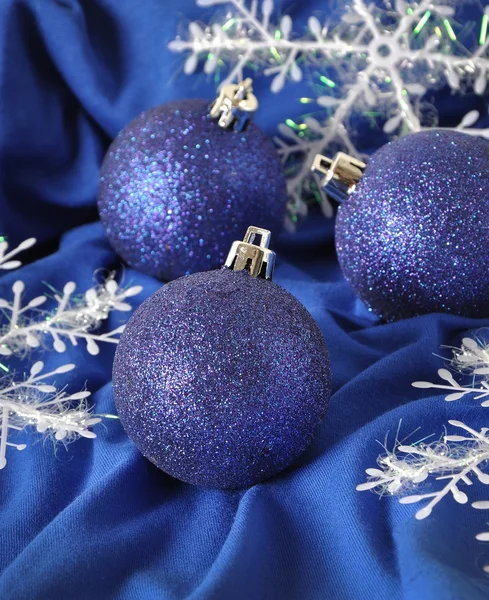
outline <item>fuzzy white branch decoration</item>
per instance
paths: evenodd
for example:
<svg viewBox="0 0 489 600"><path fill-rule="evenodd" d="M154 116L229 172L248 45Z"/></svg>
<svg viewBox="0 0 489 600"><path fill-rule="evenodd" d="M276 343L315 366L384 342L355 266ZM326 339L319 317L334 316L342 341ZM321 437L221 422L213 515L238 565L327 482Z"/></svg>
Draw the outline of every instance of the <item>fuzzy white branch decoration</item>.
<svg viewBox="0 0 489 600"><path fill-rule="evenodd" d="M87 407L86 399L91 393L87 391L81 391L70 395L45 381L56 375L67 373L75 368L75 364L67 364L47 373L43 373L44 364L40 361L33 364L28 377L25 381L17 382L9 377L3 378L0 383L0 469L4 468L7 463L6 451L9 446L21 451L27 446L9 440L9 434L15 431L21 431L27 427L34 427L39 433L51 435L55 441L71 442L79 437L96 438L96 434L90 428L102 420L98 417L93 415Z"/></svg>
<svg viewBox="0 0 489 600"><path fill-rule="evenodd" d="M46 337L51 337L55 351L62 353L67 349L66 340L76 347L80 339L84 342L89 353L95 355L100 352L99 343L118 343L118 336L124 330L124 325L108 333L98 334L91 332L107 318L112 310L128 311L132 308L125 300L141 292L141 286L134 286L127 289L120 288L114 279L109 278L105 283L87 290L82 298L73 298L76 287L74 282L70 282L65 285L62 294L56 294L55 299L59 306L52 312L38 310L49 298L45 295L37 296L22 307L21 299L25 288L23 281L16 281L12 286L13 302L0 298L0 308L8 318L8 323L0 332L0 355L7 356L14 354L21 355L31 348L38 348Z"/></svg>
<svg viewBox="0 0 489 600"><path fill-rule="evenodd" d="M378 458L378 469L367 469L368 481L357 486L358 492L377 488L390 494L404 493L408 490L414 489L427 480L428 476L435 476L436 481L443 481L447 482L439 491L427 493L403 496L399 500L403 505L429 500L428 504L416 512L416 518L421 520L429 516L434 508L447 494L451 494L455 501L461 504L468 503L468 496L458 487L462 483L469 485L473 484L469 476L475 476L481 483L489 485L489 475L480 470L489 458L489 443L488 428L483 428L479 433L458 420L450 420L449 424L465 431L469 435L445 435L442 441L430 445L422 444L416 446L398 445L394 451Z"/></svg>
<svg viewBox="0 0 489 600"><path fill-rule="evenodd" d="M76 287L74 282L69 282L64 286L62 294L54 294L57 305L56 309L50 312L39 309L48 299L48 295L39 295L22 306L22 297L25 287L23 281L17 281L12 285L13 301L0 298L0 310L9 322L0 329L0 355L7 357L14 355L25 356L29 349L37 348L48 338L52 339L54 351L61 353L67 349L66 341L76 346L80 340L84 342L89 353L95 355L99 353L100 342L116 344L124 326L102 335L92 332L115 310L126 312L132 309L126 300L142 291L142 286L133 286L127 289L120 288L111 275L103 284L89 289L81 296L74 296ZM72 371L75 364L67 364L47 373L43 373L44 363L39 361L34 363L27 378L23 381L16 381L11 375L0 378L0 470L7 465L7 447L23 451L27 445L12 440L12 434L30 428L50 437L56 442L68 443L80 437L96 438L91 428L102 420L99 416L93 415L86 401L91 392L83 391L69 394L46 381L54 376ZM22 266L20 261L11 259L20 252L33 246L37 240L32 237L7 254L8 244L3 238L0 242L0 269L10 270ZM8 367L0 363L1 368L8 372Z"/></svg>
<svg viewBox="0 0 489 600"><path fill-rule="evenodd" d="M305 117L300 124L290 120L278 128L282 136L276 140L284 162L289 168L290 230L298 217L307 213L304 197L314 191L326 216L332 216L332 206L309 172L315 155L334 148L345 150L354 156L363 157L354 142L352 118L355 114L377 112L384 121L384 132L391 137L437 125L437 111L423 99L427 91L448 84L454 92L484 94L489 76L489 37L487 33L488 6L483 14L478 45L473 49L465 48L456 37L455 8L437 0L397 1L381 8L364 0L352 0L346 3L340 26L332 29L312 15L309 19L307 33L301 37L293 34L293 20L286 14L278 21L273 21L273 0L196 0L197 5L204 7L226 5L230 9L223 19L217 16L208 27L191 21L187 39L177 38L168 45L172 51L189 53L183 70L189 75L197 69L200 60L204 59L204 72L210 74L227 69L221 85L243 78L245 69L251 64L271 80L271 90L278 93L288 80L300 82L307 68L322 74L315 88L324 90L306 102L315 102L325 110L325 118ZM456 128L471 134L489 137L489 130L470 129L480 119L479 111L470 111Z"/></svg>
<svg viewBox="0 0 489 600"><path fill-rule="evenodd" d="M475 478L484 485L489 485L489 476L487 472L489 464L489 427L485 427L477 431L459 420L448 420L450 425L459 429L465 433L445 434L441 440L430 444L420 443L409 445L396 442L394 449L378 457L377 468L366 469L367 481L356 486L358 491L373 490L383 494L400 496L399 503L406 504L425 502L424 506L416 512L416 518L421 520L429 516L436 505L449 494L458 504L466 504L469 500L468 494L461 489L462 485L471 486ZM447 369L439 369L438 376L449 385L418 381L411 384L417 388L446 390L450 392L444 399L450 403L475 393L474 399L482 399L489 396L489 345L481 338L474 339L467 337L462 340L461 348L453 348L453 357L450 362L451 369L472 379L472 385L463 386L458 384L451 372ZM423 492L419 489L428 484L428 478L432 478L437 482L444 482L438 490ZM489 509L489 501L472 502L472 507L479 510ZM481 541L489 541L489 532L482 532L475 537ZM489 400L484 400L481 407L489 407Z"/></svg>

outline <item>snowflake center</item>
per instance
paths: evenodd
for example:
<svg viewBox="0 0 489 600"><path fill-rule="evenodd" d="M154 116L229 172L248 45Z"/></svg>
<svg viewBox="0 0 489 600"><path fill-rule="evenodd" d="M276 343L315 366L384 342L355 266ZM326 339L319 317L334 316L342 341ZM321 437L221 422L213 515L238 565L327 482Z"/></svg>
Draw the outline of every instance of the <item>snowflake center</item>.
<svg viewBox="0 0 489 600"><path fill-rule="evenodd" d="M374 50L375 53L379 61L383 62L390 57L393 53L393 49L390 44L387 43L383 41L383 42L378 45Z"/></svg>

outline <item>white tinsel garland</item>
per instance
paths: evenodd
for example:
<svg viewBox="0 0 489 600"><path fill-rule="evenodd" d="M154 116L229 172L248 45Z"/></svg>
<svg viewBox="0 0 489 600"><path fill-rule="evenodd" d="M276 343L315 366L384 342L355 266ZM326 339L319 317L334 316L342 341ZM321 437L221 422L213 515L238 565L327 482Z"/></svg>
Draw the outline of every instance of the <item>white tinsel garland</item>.
<svg viewBox="0 0 489 600"><path fill-rule="evenodd" d="M302 98L304 102L324 109L324 118L308 115L299 124L290 119L278 127L282 137L276 140L284 161L289 167L290 229L299 216L308 213L304 198L314 191L326 216L332 216L332 207L310 171L315 155L335 148L345 150L356 157L363 154L355 145L352 118L355 114L377 112L384 123L384 133L391 137L438 125L436 108L425 99L426 92L448 84L454 92L484 94L489 76L488 6L481 14L479 44L474 48L467 48L457 40L457 32L463 29L454 19L455 8L444 1L430 0L385 2L384 8L359 0L345 3L340 25L332 29L315 16L309 17L307 33L301 37L294 33L292 19L287 14L277 21L273 19L274 2L270 0L195 0L202 7L225 5L230 8L226 14L217 14L209 26L190 22L187 39L177 38L169 46L172 51L189 53L183 70L189 75L196 70L200 60L204 59L204 71L208 74L228 69L220 84L241 79L250 64L266 76L272 77L271 90L278 93L287 81L300 82L308 69L321 73L312 98ZM489 136L489 130L469 129L480 119L479 111L471 110L457 128L472 134Z"/></svg>

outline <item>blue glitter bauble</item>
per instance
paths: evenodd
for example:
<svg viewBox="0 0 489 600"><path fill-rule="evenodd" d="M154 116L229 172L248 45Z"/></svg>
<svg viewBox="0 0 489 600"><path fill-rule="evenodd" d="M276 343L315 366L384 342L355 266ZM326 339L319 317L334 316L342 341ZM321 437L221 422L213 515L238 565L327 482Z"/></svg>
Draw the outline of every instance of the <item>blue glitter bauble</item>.
<svg viewBox="0 0 489 600"><path fill-rule="evenodd" d="M322 334L310 314L292 295L270 281L253 278L247 271L235 272L225 268L219 270L183 277L165 286L143 303L130 319L118 345L113 370L114 399L121 421L128 435L143 454L164 471L183 481L204 487L235 488L252 485L278 473L300 455L311 441L316 427L325 415L331 391L331 378L329 356Z"/></svg>
<svg viewBox="0 0 489 600"><path fill-rule="evenodd" d="M452 131L432 130L411 135L387 145L374 154L356 191L339 208L336 229L336 243L339 260L345 275L359 295L375 313L387 320L395 320L432 312L443 312L472 317L489 317L489 143L483 139Z"/></svg>
<svg viewBox="0 0 489 600"><path fill-rule="evenodd" d="M185 100L166 104L143 113L128 125L113 142L103 162L98 199L99 214L113 248L132 267L161 279L170 280L191 272L209 270L223 264L230 246L235 239L242 239L248 225L255 222L272 231L279 232L282 227L287 199L286 183L282 165L272 141L252 122L244 133L222 129L209 115L209 102L204 100Z"/></svg>

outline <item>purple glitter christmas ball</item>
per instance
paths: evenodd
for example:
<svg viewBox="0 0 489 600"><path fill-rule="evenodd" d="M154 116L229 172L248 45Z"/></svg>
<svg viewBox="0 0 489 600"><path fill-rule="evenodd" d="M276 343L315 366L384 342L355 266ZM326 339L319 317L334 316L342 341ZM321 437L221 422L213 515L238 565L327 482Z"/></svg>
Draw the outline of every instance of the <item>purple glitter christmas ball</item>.
<svg viewBox="0 0 489 600"><path fill-rule="evenodd" d="M311 441L317 426L325 415L331 391L331 378L329 356L322 334L310 314L293 296L272 282L251 277L247 271L236 272L224 269L183 277L165 286L142 304L129 321L117 349L113 372L114 396L119 416L128 435L143 454L162 470L183 481L204 487L235 488L251 485L266 479L282 470L301 454Z"/></svg>
<svg viewBox="0 0 489 600"><path fill-rule="evenodd" d="M359 295L375 313L390 321L432 312L443 312L472 317L489 317L489 143L483 139L454 131L432 130L411 135L387 145L374 154L357 189L339 208L336 229L336 244L339 260L345 275Z"/></svg>
<svg viewBox="0 0 489 600"><path fill-rule="evenodd" d="M130 266L161 279L170 280L192 272L209 270L223 264L232 241L241 238L250 222L258 222L268 229L279 233L282 227L287 199L286 183L282 165L273 142L252 122L244 133L223 129L209 115L209 102L205 100L184 100L166 104L143 113L128 125L113 142L103 162L98 199L99 214L113 248Z"/></svg>

